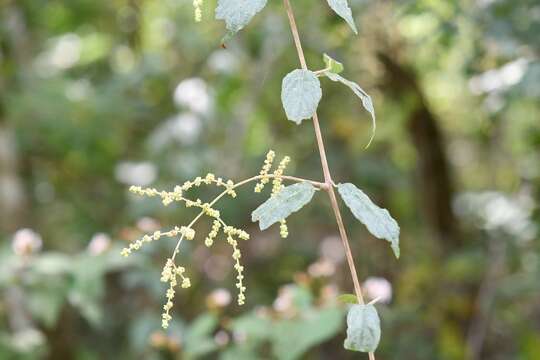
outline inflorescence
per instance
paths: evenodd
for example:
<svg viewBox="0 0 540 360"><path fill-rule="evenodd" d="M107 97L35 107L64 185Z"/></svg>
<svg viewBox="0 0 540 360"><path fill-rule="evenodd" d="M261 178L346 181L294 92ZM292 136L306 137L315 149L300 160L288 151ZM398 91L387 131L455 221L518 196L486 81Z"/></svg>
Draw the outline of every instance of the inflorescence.
<svg viewBox="0 0 540 360"><path fill-rule="evenodd" d="M203 0L193 0L194 14L194 18L196 22L200 22L202 19L202 12L201 8L203 4Z"/></svg>
<svg viewBox="0 0 540 360"><path fill-rule="evenodd" d="M197 177L193 180L184 182L181 186L175 186L172 192L158 190L154 188L143 188L139 186L131 186L129 190L136 195L160 198L165 207L174 202L182 203L187 208L200 208L200 214L187 226L176 226L168 231L156 231L132 242L121 251L121 255L127 257L133 252L139 250L144 244L159 240L164 237L171 238L179 238L175 249L171 258L167 259L161 275L161 281L170 285L166 293L166 302L163 307L162 322L162 327L167 328L171 319L170 311L173 306L173 301L179 281L181 288L189 288L191 284L190 279L185 275L186 269L175 264L175 258L179 251L180 244L184 239L193 240L196 234L192 226L203 214L212 219L212 226L210 231L203 241L207 247L211 247L221 231L225 236L227 242L232 248L232 257L236 274L236 287L238 288L237 303L242 306L246 301L244 280L244 266L240 263L241 256L238 240L247 240L251 237L246 231L227 225L218 210L213 207L216 202L225 195L236 198L236 187L254 180L259 180L255 187L255 192L261 192L272 177L272 196L276 195L284 187L282 183L282 176L290 160L288 156L284 157L271 176L270 174L275 156L274 151L269 151L259 175L237 184L230 180L224 180L220 178L216 178L214 174L209 173L204 177ZM203 185L213 185L223 188L223 192L210 202L204 202L199 199L193 200L187 198L183 195L190 189L199 187ZM284 238L288 236L288 228L284 218L280 223L280 235ZM199 5L203 2L195 0L194 3Z"/></svg>
<svg viewBox="0 0 540 360"><path fill-rule="evenodd" d="M272 167L275 156L274 151L270 150L267 154L262 168L260 172L261 179L256 185L254 189L255 193L259 193L263 190L265 185L270 182L270 178L269 173ZM282 177L287 166L290 162L290 157L286 156L280 161L278 166L275 170L273 174L272 189L272 196L275 196L283 187L282 181ZM288 229L285 218L280 221L280 235L283 239L288 237Z"/></svg>

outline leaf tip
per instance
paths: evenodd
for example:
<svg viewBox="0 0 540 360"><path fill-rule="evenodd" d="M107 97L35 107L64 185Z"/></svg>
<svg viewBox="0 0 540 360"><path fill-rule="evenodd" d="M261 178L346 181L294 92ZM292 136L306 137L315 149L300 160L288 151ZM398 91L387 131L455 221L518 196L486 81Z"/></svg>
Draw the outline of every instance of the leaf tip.
<svg viewBox="0 0 540 360"><path fill-rule="evenodd" d="M401 258L400 257L400 250L399 245L395 244L392 244L391 246L393 251L396 258L397 259Z"/></svg>
<svg viewBox="0 0 540 360"><path fill-rule="evenodd" d="M372 131L372 133L369 140L367 145L366 145L364 149L368 149L369 147L373 141L375 136L375 131Z"/></svg>

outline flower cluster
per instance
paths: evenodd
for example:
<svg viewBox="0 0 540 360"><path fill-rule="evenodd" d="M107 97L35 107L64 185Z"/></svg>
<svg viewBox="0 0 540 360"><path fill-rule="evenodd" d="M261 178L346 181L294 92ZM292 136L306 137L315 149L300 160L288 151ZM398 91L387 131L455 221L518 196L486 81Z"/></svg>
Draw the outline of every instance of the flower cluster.
<svg viewBox="0 0 540 360"><path fill-rule="evenodd" d="M214 241L214 240L218 234L219 231L221 227L221 223L217 220L214 220L212 227L212 229L208 235L205 239L205 244L207 247L211 247L213 245Z"/></svg>
<svg viewBox="0 0 540 360"><path fill-rule="evenodd" d="M182 279L181 286L183 288L189 288L191 285L190 279L184 275L185 271L185 267L175 266L173 259L168 259L162 271L161 278L161 282L169 282L169 288L166 293L167 301L163 307L164 311L162 315L162 326L165 330L169 326L169 322L172 318L170 314L170 311L173 306L173 301L175 294L175 288L178 284L177 278L178 276Z"/></svg>
<svg viewBox="0 0 540 360"><path fill-rule="evenodd" d="M275 152L271 149L267 154L265 159L264 164L260 172L261 179L260 180L256 185L254 191L257 193L261 192L264 188L265 184L269 183L269 178L268 174L272 167L275 156Z"/></svg>
<svg viewBox="0 0 540 360"><path fill-rule="evenodd" d="M191 287L190 279L185 276L185 268L175 264L175 258L179 253L179 248L183 240L194 240L196 233L193 227L201 217L206 216L212 220L212 228L203 241L207 247L212 247L221 230L224 234L228 244L232 247L232 257L236 274L236 286L238 290L237 303L243 305L246 299L246 287L244 283L244 267L240 261L242 257L239 245L239 240L247 240L251 237L246 231L227 225L221 217L221 213L214 206L225 194L236 198L236 188L251 181L260 180L255 187L255 192L261 192L272 178L272 187L271 196L276 196L284 188L283 183L284 172L290 162L290 157L284 156L272 172L275 156L274 151L270 150L267 154L262 168L258 176L242 181L236 184L231 180L224 180L210 173L203 177L197 177L174 187L173 191L161 191L154 188L143 188L139 186L131 186L129 190L136 195L160 198L165 207L174 202L182 204L187 208L196 208L200 210L199 214L186 226L177 226L166 232L158 230L145 235L141 238L134 241L121 251L122 255L127 257L134 251L138 250L146 243L156 241L163 237L179 238L171 258L167 259L161 275L161 281L169 285L166 294L166 302L163 307L162 322L163 328L167 328L172 317L170 313L178 284L183 288ZM191 200L184 195L191 189L197 188L203 185L213 185L224 188L222 192L210 202L204 202L199 199ZM280 235L285 239L288 235L287 221L283 218L280 222Z"/></svg>
<svg viewBox="0 0 540 360"><path fill-rule="evenodd" d="M274 195L278 193L283 188L282 181L282 176L286 168L290 161L290 158L286 155L280 162L277 169L274 172L273 186L272 191L272 195Z"/></svg>
<svg viewBox="0 0 540 360"><path fill-rule="evenodd" d="M183 196L184 193L194 187L199 187L202 185L209 185L214 184L219 187L224 187L227 194L234 198L236 197L235 186L234 182L231 180L224 180L221 178L216 178L214 174L209 173L204 177L197 177L191 181L186 181L180 186L175 186L173 192L159 191L154 188L143 188L139 186L130 186L129 191L137 195L152 197L157 196L161 198L163 205L167 206L175 201L180 202L185 202L187 207L195 206L200 207L205 206L209 207L209 204L203 204L200 199L193 201L188 199Z"/></svg>
<svg viewBox="0 0 540 360"><path fill-rule="evenodd" d="M173 191L160 191L154 188L143 188L139 186L130 186L130 191L136 195L161 198L162 203L166 206L174 202L183 203L187 209L193 207L200 209L199 215L187 226L176 226L168 232L156 231L152 234L148 234L138 239L122 250L121 254L127 257L134 251L139 249L146 243L158 240L162 237L180 237L172 257L166 263L162 273L161 281L169 284L169 288L166 293L167 301L163 307L162 326L167 328L172 317L170 312L175 294L175 288L178 284L177 278L181 278L181 288L190 287L190 279L184 276L185 268L175 266L174 260L182 240L193 240L196 234L192 226L200 217L205 215L213 219L212 228L205 240L205 246L212 246L221 229L226 236L228 242L233 248L232 257L235 263L234 267L237 273L238 302L241 306L245 301L245 294L246 288L243 282L243 267L240 263L241 253L236 239L249 240L249 234L243 230L228 226L223 220L219 211L212 206L224 195L236 197L235 189L237 185L231 180L224 180L220 178L216 178L214 174L209 173L204 177L199 177L174 187ZM202 185L212 185L224 188L223 192L211 202L204 202L199 199L191 200L184 196L187 191Z"/></svg>
<svg viewBox="0 0 540 360"><path fill-rule="evenodd" d="M287 224L285 219L282 219L280 222L280 236L283 238L287 238L288 236L288 229Z"/></svg>
<svg viewBox="0 0 540 360"><path fill-rule="evenodd" d="M187 240L193 240L195 236L195 231L189 227L183 226L180 229L180 234Z"/></svg>
<svg viewBox="0 0 540 360"><path fill-rule="evenodd" d="M185 234L183 233L188 233L190 229L184 227L180 228L176 227L171 230L166 232L156 231L152 234L147 234L133 242L127 247L122 250L121 253L122 256L127 257L134 251L138 250L142 247L144 243L148 243L159 240L162 237L175 237L180 233Z"/></svg>
<svg viewBox="0 0 540 360"><path fill-rule="evenodd" d="M272 167L275 156L274 151L270 150L267 154L262 168L260 172L260 181L256 185L254 191L257 193L261 192L266 184L270 181L269 173ZM273 172L272 191L271 193L273 197L282 190L283 186L283 181L282 177L286 168L290 162L290 157L288 156L283 157L278 166ZM282 219L280 222L280 235L283 239L288 237L288 230L286 220Z"/></svg>
<svg viewBox="0 0 540 360"><path fill-rule="evenodd" d="M239 305L243 305L245 302L245 294L246 288L243 283L244 276L243 273L244 267L240 264L241 253L238 247L238 243L234 236L236 236L240 239L245 240L249 240L249 235L245 231L228 226L225 226L223 231L227 236L227 242L232 246L233 250L232 258L235 262L234 268L237 272L237 281L236 286L239 292L238 294L237 301Z"/></svg>
<svg viewBox="0 0 540 360"><path fill-rule="evenodd" d="M202 12L201 7L203 3L203 0L193 0L194 12L194 18L196 22L200 22L202 19Z"/></svg>

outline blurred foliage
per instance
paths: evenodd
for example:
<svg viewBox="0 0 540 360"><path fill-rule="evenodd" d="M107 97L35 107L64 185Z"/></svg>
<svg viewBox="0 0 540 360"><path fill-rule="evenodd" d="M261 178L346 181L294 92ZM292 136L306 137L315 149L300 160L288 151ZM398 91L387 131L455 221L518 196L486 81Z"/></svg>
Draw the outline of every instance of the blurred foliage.
<svg viewBox="0 0 540 360"><path fill-rule="evenodd" d="M210 170L226 178L242 179L256 173L268 148L294 159L289 172L316 180L322 176L311 126L286 122L279 96L282 76L298 66L281 1L274 1L222 50L223 23L212 20L215 0L204 1L202 23L194 23L191 0L61 1L1 0L0 5L0 346L1 359L212 358L237 359L272 358L343 359L359 357L343 350L344 310L335 297L352 289L327 201L320 196L303 213L289 219L290 240L281 241L277 230L261 235L249 220L249 213L265 199L245 191L234 208L223 203L220 210L230 222L251 229L252 239L245 245L248 306L216 305L214 288L234 288L232 266L226 244L208 251L201 242L188 242L180 260L188 265L194 287L179 294L170 331L162 332L159 322L164 290L159 282L160 267L174 244L161 241L127 262L117 254L123 243L157 227L185 224L193 215L189 209L162 208L157 201L135 199L125 191L131 183L167 188ZM365 151L370 134L370 118L345 88L324 80L320 115L330 162L336 181L351 181L364 189L377 203L389 208L402 227L402 258L396 261L384 242L371 238L351 216L345 214L360 277L377 276L390 280L393 294L389 305L379 304L383 333L379 356L385 359L540 359L539 247L540 147L540 6L536 0L414 0L394 1L350 0L361 35L355 37L323 1L293 0L308 62L315 69L323 68L322 53L327 53L344 64L346 77L357 82L372 95L379 120L375 142ZM196 196L207 199L211 194L201 190ZM27 227L37 233L16 232ZM211 224L199 224L201 232Z"/></svg>

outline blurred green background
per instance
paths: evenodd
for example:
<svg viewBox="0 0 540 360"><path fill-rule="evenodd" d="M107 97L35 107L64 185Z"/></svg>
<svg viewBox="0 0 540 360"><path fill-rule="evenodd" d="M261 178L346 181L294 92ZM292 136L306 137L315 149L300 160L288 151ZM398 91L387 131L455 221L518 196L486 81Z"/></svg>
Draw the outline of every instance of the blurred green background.
<svg viewBox="0 0 540 360"><path fill-rule="evenodd" d="M184 243L179 262L186 266L194 287L177 294L171 329L160 330L160 316L166 286L158 281L161 269L175 242L164 238L126 260L118 255L123 246L144 233L190 222L195 211L173 206L163 208L157 199L139 199L126 192L131 183L169 189L209 170L225 178L244 179L257 173L268 149L293 158L288 174L321 180L322 175L312 127L307 121L299 127L286 120L280 101L281 78L298 65L282 1L274 1L224 48L219 47L225 24L214 19L215 0L205 0L202 23L194 23L191 0L0 0L0 359L364 359L368 356L343 350L345 308L336 301L337 294L353 291L328 199L320 194L304 211L289 218L289 239L281 240L277 226L262 234L250 220L250 212L267 198L246 188L234 202L224 201L219 206L226 221L248 229L253 238L243 245L248 300L242 309L235 305L234 269L226 243L208 250L201 241L210 224L200 222L198 241ZM356 37L322 0L293 0L310 68L324 68L320 54L327 52L345 64L345 77L357 82L372 95L379 120L375 142L366 150L371 121L358 100L344 87L323 79L323 101L318 109L335 182L353 182L393 214L401 226L402 258L396 262L386 242L372 238L342 205L359 273L368 299L378 296L383 335L377 359L540 359L540 255L538 199L540 195L540 9L539 0L350 0L360 32ZM216 193L202 189L193 195L206 199Z"/></svg>

